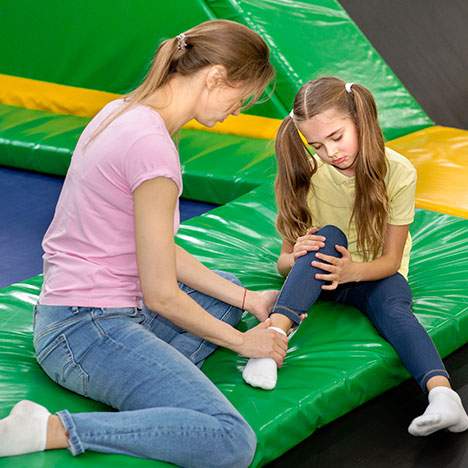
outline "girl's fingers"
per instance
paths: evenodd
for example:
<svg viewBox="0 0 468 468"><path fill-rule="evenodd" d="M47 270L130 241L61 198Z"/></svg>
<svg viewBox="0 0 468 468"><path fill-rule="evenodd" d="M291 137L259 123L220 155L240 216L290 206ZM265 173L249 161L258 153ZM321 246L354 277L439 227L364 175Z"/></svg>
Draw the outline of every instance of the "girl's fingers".
<svg viewBox="0 0 468 468"><path fill-rule="evenodd" d="M331 282L331 283L335 281L336 281L336 275L334 274L317 274L316 273L315 278L318 279Z"/></svg>
<svg viewBox="0 0 468 468"><path fill-rule="evenodd" d="M330 285L323 285L322 284L321 289L326 290L332 290L336 289L338 283L336 282L334 282Z"/></svg>
<svg viewBox="0 0 468 468"><path fill-rule="evenodd" d="M336 257L328 255L322 253L318 253L317 252L316 257L326 261L331 264L336 265L339 263L340 259Z"/></svg>
<svg viewBox="0 0 468 468"><path fill-rule="evenodd" d="M305 250L301 250L303 251L300 251L294 254L294 256L295 260L300 257L308 253L307 252L306 250Z"/></svg>
<svg viewBox="0 0 468 468"><path fill-rule="evenodd" d="M332 273L336 272L337 268L336 266L320 262L314 261L310 263L313 266L329 272Z"/></svg>

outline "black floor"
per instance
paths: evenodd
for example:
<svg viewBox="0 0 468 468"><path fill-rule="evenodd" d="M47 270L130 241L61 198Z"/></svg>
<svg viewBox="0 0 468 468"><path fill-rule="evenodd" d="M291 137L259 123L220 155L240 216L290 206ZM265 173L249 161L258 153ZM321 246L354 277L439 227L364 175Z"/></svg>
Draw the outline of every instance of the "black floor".
<svg viewBox="0 0 468 468"><path fill-rule="evenodd" d="M367 403L317 431L300 444L267 466L271 468L395 468L468 468L468 431L461 434L454 434L444 431L425 437L413 437L407 432L407 428L412 419L424 411L428 400L413 380L404 383ZM468 405L468 345L464 346L444 360L451 377L453 387L460 394L466 409Z"/></svg>

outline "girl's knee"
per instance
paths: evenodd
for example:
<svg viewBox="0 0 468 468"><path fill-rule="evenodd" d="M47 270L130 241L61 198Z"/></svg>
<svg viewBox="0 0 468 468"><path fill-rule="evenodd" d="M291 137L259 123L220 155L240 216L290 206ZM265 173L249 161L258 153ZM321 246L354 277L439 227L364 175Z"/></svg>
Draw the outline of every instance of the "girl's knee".
<svg viewBox="0 0 468 468"><path fill-rule="evenodd" d="M317 231L316 235L321 235L326 237L325 243L332 241L334 245L336 244L341 245L347 248L348 244L347 238L345 234L341 229L334 225L325 225Z"/></svg>

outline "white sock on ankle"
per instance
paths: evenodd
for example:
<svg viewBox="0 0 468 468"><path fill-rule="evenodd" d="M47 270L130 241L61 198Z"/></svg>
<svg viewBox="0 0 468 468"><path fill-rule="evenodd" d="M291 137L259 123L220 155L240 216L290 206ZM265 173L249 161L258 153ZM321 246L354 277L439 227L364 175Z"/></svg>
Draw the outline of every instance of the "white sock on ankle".
<svg viewBox="0 0 468 468"><path fill-rule="evenodd" d="M429 404L424 413L413 420L408 429L409 433L415 436L425 436L442 429L447 429L452 432L461 432L468 429L468 417L458 394L453 390L447 387L441 386L433 388L428 394Z"/></svg>
<svg viewBox="0 0 468 468"><path fill-rule="evenodd" d="M276 386L277 378L277 365L273 358L250 358L242 373L245 382L254 387L270 390ZM286 335L286 332L280 328L276 327L268 327L282 334Z"/></svg>
<svg viewBox="0 0 468 468"><path fill-rule="evenodd" d="M14 406L8 416L0 420L0 456L9 456L23 454L45 450L46 443L48 419L51 413L44 407L38 404L28 400L22 400Z"/></svg>

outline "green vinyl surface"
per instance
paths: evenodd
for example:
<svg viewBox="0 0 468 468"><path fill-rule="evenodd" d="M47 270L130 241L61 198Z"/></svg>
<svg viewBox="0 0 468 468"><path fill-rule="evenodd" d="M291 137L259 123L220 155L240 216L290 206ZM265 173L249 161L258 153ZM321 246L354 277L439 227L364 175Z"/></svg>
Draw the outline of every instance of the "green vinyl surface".
<svg viewBox="0 0 468 468"><path fill-rule="evenodd" d="M375 97L379 111L379 119L386 139L392 139L434 124L416 101L410 94L360 30L337 0L303 0L299 1L267 0L207 0L216 17L222 17L241 22L252 28L264 37L272 50L272 60L278 75L274 94L289 113L296 93L300 86L309 80L320 76L335 75L346 81L359 83L369 88Z"/></svg>
<svg viewBox="0 0 468 468"><path fill-rule="evenodd" d="M242 382L241 371L247 360L226 349L219 349L204 363L203 370L246 418L257 434L258 444L253 466L260 466L277 457L322 426L409 377L391 346L379 336L365 316L355 309L321 301L312 308L307 319L291 340L287 357L279 373L278 385L272 392L255 389ZM418 209L411 229L414 243L409 279L414 295L414 311L433 339L441 354L445 356L468 341L468 252L466 246L468 220ZM183 224L177 235L177 241L210 267L234 272L246 286L254 289L281 288L282 280L276 271L275 261L280 250L280 241L274 228L275 208L271 185L265 184L236 200ZM40 368L35 360L32 344L32 308L39 294L42 278L38 276L0 291L0 417L5 416L13 404L24 398L36 401L55 411L66 408L73 412L105 410L103 405L70 392L51 381ZM65 449L4 459L1 465L10 468L28 465L39 466L74 466L96 464L107 466L124 463L134 467L149 463L159 467L163 464L117 455L89 453L73 458ZM239 325L241 330L251 327L256 320L247 314Z"/></svg>
<svg viewBox="0 0 468 468"><path fill-rule="evenodd" d="M260 34L270 46L273 64L277 71L277 79L271 99L251 109L249 113L282 119L291 109L293 98L301 84L320 75L335 74L350 82L358 82L370 88L377 100L382 128L386 137L391 139L434 124L425 113L336 0L304 0L300 1L266 0L180 0L176 2L111 0L78 0L71 2L48 0L47 7L35 0L3 0L0 4L0 26L7 41L0 41L0 73L62 84L119 93L125 93L137 86L145 75L156 47L161 40L172 37L205 20L217 18L229 19L245 24Z"/></svg>
<svg viewBox="0 0 468 468"><path fill-rule="evenodd" d="M234 199L263 183L266 178L274 176L276 169L274 158L274 143L268 140L226 135L203 131L182 129L175 138L179 149L184 182L183 198L222 204ZM68 168L73 150L80 135L89 119L75 116L55 114L36 110L0 105L0 164L30 170L57 175L65 175Z"/></svg>

